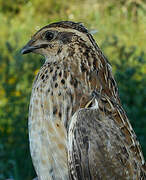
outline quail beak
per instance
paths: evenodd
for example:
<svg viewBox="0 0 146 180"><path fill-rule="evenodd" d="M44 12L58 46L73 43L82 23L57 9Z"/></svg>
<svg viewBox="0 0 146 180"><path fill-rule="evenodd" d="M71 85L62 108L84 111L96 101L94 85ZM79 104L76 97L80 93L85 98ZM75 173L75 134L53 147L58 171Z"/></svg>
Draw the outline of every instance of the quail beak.
<svg viewBox="0 0 146 180"><path fill-rule="evenodd" d="M32 46L33 42L31 39L21 50L21 54L26 54L32 52L37 49L43 48L47 48L48 46L48 44L41 44L33 46L33 44Z"/></svg>

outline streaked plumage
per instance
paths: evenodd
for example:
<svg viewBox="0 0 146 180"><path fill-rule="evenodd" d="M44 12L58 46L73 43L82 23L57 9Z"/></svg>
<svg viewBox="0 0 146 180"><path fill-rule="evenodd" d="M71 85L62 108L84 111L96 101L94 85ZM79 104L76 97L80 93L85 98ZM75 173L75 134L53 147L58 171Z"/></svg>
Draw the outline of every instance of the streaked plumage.
<svg viewBox="0 0 146 180"><path fill-rule="evenodd" d="M33 52L41 54L45 57L46 61L37 75L33 84L29 113L29 127L30 149L33 162L37 174L40 180L59 179L64 180L68 179L72 180L77 179L101 179L105 180L112 179L146 179L146 168L142 152L133 130L120 103L117 86L112 74L111 66L104 56L91 35L82 24L65 21L48 25L39 30L22 50L22 54Z"/></svg>

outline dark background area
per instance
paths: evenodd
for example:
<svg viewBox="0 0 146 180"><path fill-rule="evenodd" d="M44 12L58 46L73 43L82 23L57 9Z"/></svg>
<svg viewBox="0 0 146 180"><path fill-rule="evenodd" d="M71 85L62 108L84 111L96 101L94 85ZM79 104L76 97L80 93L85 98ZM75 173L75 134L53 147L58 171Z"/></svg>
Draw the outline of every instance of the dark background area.
<svg viewBox="0 0 146 180"><path fill-rule="evenodd" d="M7 178L12 178L16 180L31 180L35 175L30 156L28 141L27 118L28 120L28 109L33 79L44 61L42 57L31 54L23 56L19 53L21 48L39 28L52 22L63 20L69 20L77 22L83 22L86 27L90 30L97 30L97 32L94 36L98 44L112 65L114 75L118 84L120 96L123 106L136 133L140 142L145 158L146 156L146 53L144 52L146 45L146 19L146 15L144 11L145 5L143 0L140 1L136 0L109 0L69 0L58 1L50 0L15 0L15 2L11 0L0 0L0 180L3 180Z"/></svg>

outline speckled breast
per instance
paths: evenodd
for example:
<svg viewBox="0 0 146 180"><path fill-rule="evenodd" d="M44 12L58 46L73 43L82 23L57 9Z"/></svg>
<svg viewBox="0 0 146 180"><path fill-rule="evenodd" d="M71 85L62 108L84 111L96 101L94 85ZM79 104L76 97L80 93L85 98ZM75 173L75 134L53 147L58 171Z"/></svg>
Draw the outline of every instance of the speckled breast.
<svg viewBox="0 0 146 180"><path fill-rule="evenodd" d="M72 79L72 75L67 71L60 65L53 63L46 63L41 69L36 78L33 84L33 88L31 98L29 113L29 129L30 149L33 162L36 171L38 175L40 174L46 176L38 178L45 180L56 178L57 179L68 179L67 154L67 133L69 121L76 108L79 107L79 99L82 97L77 97L76 94L80 95L80 92L76 93L76 80ZM82 86L78 84L80 91L87 91L81 87Z"/></svg>

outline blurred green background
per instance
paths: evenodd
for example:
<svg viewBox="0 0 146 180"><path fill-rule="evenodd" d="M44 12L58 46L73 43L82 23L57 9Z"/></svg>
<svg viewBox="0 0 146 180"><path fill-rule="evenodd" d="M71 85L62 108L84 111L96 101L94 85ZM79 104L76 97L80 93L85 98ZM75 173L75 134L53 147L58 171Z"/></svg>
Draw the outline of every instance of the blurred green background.
<svg viewBox="0 0 146 180"><path fill-rule="evenodd" d="M83 22L86 27L91 30L93 29L98 31L94 36L98 44L113 66L113 72L118 83L121 100L142 147L145 158L146 156L146 52L144 52L146 47L146 5L143 0L108 0L60 0L56 1L52 0L0 0L0 180L3 180L7 178L13 178L16 180L31 180L35 175L32 164L29 151L28 140L27 122L28 114L28 107L33 80L38 70L44 61L42 57L37 55L31 54L23 56L19 53L21 48L39 28L52 22L63 20L69 20L79 22Z"/></svg>

